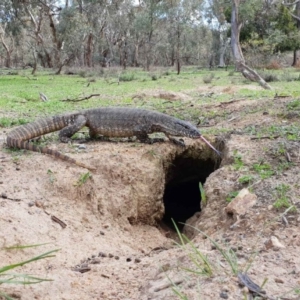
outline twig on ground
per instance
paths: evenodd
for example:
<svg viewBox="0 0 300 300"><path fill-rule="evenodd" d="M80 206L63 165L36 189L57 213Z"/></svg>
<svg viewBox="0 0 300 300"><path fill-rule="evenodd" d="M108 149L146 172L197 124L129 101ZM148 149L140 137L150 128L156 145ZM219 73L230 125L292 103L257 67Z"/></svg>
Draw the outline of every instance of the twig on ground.
<svg viewBox="0 0 300 300"><path fill-rule="evenodd" d="M85 97L79 98L75 98L71 99L69 98L61 100L61 101L68 102L77 102L87 100L93 97L100 96L100 94L92 94L90 95Z"/></svg>

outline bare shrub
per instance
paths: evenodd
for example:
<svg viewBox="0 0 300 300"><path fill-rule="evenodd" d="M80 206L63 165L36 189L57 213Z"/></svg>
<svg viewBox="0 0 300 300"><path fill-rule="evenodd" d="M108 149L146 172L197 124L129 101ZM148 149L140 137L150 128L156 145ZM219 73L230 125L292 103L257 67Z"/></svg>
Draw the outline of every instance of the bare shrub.
<svg viewBox="0 0 300 300"><path fill-rule="evenodd" d="M278 70L282 69L282 68L281 64L277 61L276 60L272 60L266 67L266 69L271 70Z"/></svg>
<svg viewBox="0 0 300 300"><path fill-rule="evenodd" d="M278 81L280 80L278 76L278 75L268 72L261 72L260 74L263 79L267 82L271 82Z"/></svg>
<svg viewBox="0 0 300 300"><path fill-rule="evenodd" d="M207 84L211 83L214 77L214 74L212 73L208 75L203 77L203 81L206 85Z"/></svg>

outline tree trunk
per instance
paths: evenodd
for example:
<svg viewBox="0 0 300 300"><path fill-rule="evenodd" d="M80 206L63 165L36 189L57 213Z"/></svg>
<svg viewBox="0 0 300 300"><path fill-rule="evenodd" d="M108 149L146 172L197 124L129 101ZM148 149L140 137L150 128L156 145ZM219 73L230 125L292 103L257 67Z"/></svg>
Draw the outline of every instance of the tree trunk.
<svg viewBox="0 0 300 300"><path fill-rule="evenodd" d="M5 50L6 56L5 63L5 67L10 68L11 66L11 53L13 52L13 48L12 46L11 50L5 41L4 37L5 35L5 30L1 27L0 26L1 33L0 31L0 36L1 42Z"/></svg>
<svg viewBox="0 0 300 300"><path fill-rule="evenodd" d="M236 70L241 72L244 77L249 80L254 81L260 84L263 88L267 89L271 89L270 85L254 70L245 64L245 62L241 48L240 43L240 31L242 26L242 22L239 19L238 11L240 0L232 0L232 4L231 25L231 43L233 55L234 57Z"/></svg>
<svg viewBox="0 0 300 300"><path fill-rule="evenodd" d="M35 75L37 68L37 57L35 49L33 49L32 52L33 52L33 56L34 60L33 69L31 73L33 75Z"/></svg>
<svg viewBox="0 0 300 300"><path fill-rule="evenodd" d="M298 49L294 49L293 54L293 61L292 66L295 67L297 66L297 60L298 62L297 53Z"/></svg>
<svg viewBox="0 0 300 300"><path fill-rule="evenodd" d="M134 50L133 65L135 67L139 67L139 41L136 41L134 45Z"/></svg>
<svg viewBox="0 0 300 300"><path fill-rule="evenodd" d="M88 67L92 67L92 48L93 34L91 33L88 35L87 42L85 57L86 64Z"/></svg>
<svg viewBox="0 0 300 300"><path fill-rule="evenodd" d="M226 67L225 62L225 55L227 48L227 38L225 34L220 32L220 37L219 35L220 40L220 44L219 57L219 62L218 66L219 68L223 68Z"/></svg>
<svg viewBox="0 0 300 300"><path fill-rule="evenodd" d="M178 20L177 31L177 47L176 51L177 61L177 76L178 74L179 76L181 67L180 62L180 25Z"/></svg>
<svg viewBox="0 0 300 300"><path fill-rule="evenodd" d="M240 43L240 32L243 24L242 23L239 19L238 10L240 2L240 0L232 0L231 24L231 45L234 58L235 62L235 67L237 71L241 71L238 68L240 67L240 63L244 63L245 61L241 48Z"/></svg>
<svg viewBox="0 0 300 300"><path fill-rule="evenodd" d="M70 63L70 61L74 59L76 57L74 56L76 55L72 54L68 57L62 62L60 64L58 67L58 69L55 74L58 75L61 73L63 66L64 66Z"/></svg>
<svg viewBox="0 0 300 300"><path fill-rule="evenodd" d="M10 68L11 68L11 52L10 51L6 51L6 52L5 67Z"/></svg>
<svg viewBox="0 0 300 300"><path fill-rule="evenodd" d="M294 49L293 54L293 61L292 66L293 66L297 67L298 65L298 60L297 53L298 49ZM300 17L300 1L296 3L296 5L295 12L297 17ZM300 20L296 18L298 32L300 29Z"/></svg>

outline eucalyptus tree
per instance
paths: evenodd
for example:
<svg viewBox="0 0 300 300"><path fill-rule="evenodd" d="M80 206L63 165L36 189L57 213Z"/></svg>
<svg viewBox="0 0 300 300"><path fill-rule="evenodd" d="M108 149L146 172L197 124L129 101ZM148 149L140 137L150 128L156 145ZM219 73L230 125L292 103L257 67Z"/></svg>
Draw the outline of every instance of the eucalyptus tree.
<svg viewBox="0 0 300 300"><path fill-rule="evenodd" d="M278 50L284 51L285 50L292 50L294 55L293 56L293 60L292 65L296 66L298 62L297 52L300 47L300 0L294 0L292 1L286 0L281 3L276 21L276 27L281 33L281 41L277 46Z"/></svg>
<svg viewBox="0 0 300 300"><path fill-rule="evenodd" d="M140 0L138 5L136 8L135 19L133 24L136 38L139 40L139 61L144 67L148 71L150 70L150 66L152 62L153 58L153 52L155 44L154 38L157 33L160 23L160 19L162 12L162 0Z"/></svg>
<svg viewBox="0 0 300 300"><path fill-rule="evenodd" d="M216 64L216 60L218 67L225 67L225 60L228 62L230 55L228 49L230 46L229 44L230 40L228 36L228 31L230 27L230 21L226 17L226 13L229 9L229 4L223 1L208 0L206 10L205 17L207 21L212 32L212 38L211 53L209 65L212 66ZM225 59L225 54L227 57Z"/></svg>
<svg viewBox="0 0 300 300"><path fill-rule="evenodd" d="M256 12L262 9L263 4L261 0L232 0L231 15L231 44L233 55L234 56L236 69L242 73L244 77L252 81L258 82L263 88L267 89L271 89L270 85L268 85L262 77L253 69L246 65L244 57L242 51L240 43L240 33L243 25L247 21L248 17L250 19L254 17Z"/></svg>
<svg viewBox="0 0 300 300"><path fill-rule="evenodd" d="M0 52L2 47L2 51L4 58L5 56L4 62L5 67L12 67L12 55L18 45L18 39L22 34L22 25L19 18L19 7L18 2L11 0L2 0L0 3Z"/></svg>
<svg viewBox="0 0 300 300"><path fill-rule="evenodd" d="M162 1L162 14L160 18L165 25L165 30L169 41L171 53L171 62L173 65L176 61L176 67L178 75L180 72L182 60L185 59L186 61L195 56L188 50L190 50L187 46L188 42L190 46L192 46L191 39L197 40L197 36L190 36L198 30L194 30L202 26L202 20L203 0L171 0L167 1Z"/></svg>
<svg viewBox="0 0 300 300"><path fill-rule="evenodd" d="M59 73L62 67L72 59L73 55L65 47L65 39L69 32L69 27L64 25L66 24L61 21L61 14L65 7L62 6L63 2L58 0L24 0L22 1L12 1L12 7L17 7L17 18L22 25L23 30L26 32L26 42L28 50L32 53L33 62L33 72L35 72L38 60L39 60L44 67L56 68L58 73Z"/></svg>

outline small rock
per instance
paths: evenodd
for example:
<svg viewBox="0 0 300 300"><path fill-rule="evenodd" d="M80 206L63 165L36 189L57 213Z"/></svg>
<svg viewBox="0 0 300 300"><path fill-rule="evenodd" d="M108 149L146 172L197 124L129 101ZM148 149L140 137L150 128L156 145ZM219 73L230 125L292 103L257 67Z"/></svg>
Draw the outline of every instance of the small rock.
<svg viewBox="0 0 300 300"><path fill-rule="evenodd" d="M28 204L29 207L31 207L35 205L35 202L34 201L30 201Z"/></svg>
<svg viewBox="0 0 300 300"><path fill-rule="evenodd" d="M109 253L108 256L109 258L113 258L115 256L113 254Z"/></svg>
<svg viewBox="0 0 300 300"><path fill-rule="evenodd" d="M163 272L168 272L166 271L170 270L171 266L169 263L167 263L163 265L162 264L161 269Z"/></svg>
<svg viewBox="0 0 300 300"><path fill-rule="evenodd" d="M78 147L78 149L83 150L85 150L87 148L86 145L82 144L81 143Z"/></svg>
<svg viewBox="0 0 300 300"><path fill-rule="evenodd" d="M248 189L244 188L238 194L227 206L225 209L226 213L231 214L233 214L236 218L241 215L244 215L251 207L255 205L257 200L257 196L255 194L251 193L250 193Z"/></svg>
<svg viewBox="0 0 300 300"><path fill-rule="evenodd" d="M291 272L291 274L300 274L300 267L299 266L295 266L295 267Z"/></svg>
<svg viewBox="0 0 300 300"><path fill-rule="evenodd" d="M140 263L141 261L141 259L137 258L135 258L134 262L136 263Z"/></svg>
<svg viewBox="0 0 300 300"><path fill-rule="evenodd" d="M228 295L227 292L223 291L220 293L220 298L224 299L228 299Z"/></svg>
<svg viewBox="0 0 300 300"><path fill-rule="evenodd" d="M226 285L225 284L222 288L222 291L227 292L229 292L229 287Z"/></svg>
<svg viewBox="0 0 300 300"><path fill-rule="evenodd" d="M284 283L284 281L283 280L279 278L275 278L274 281L277 283Z"/></svg>
<svg viewBox="0 0 300 300"><path fill-rule="evenodd" d="M276 236L271 236L270 239L269 239L265 242L265 246L267 250L271 248L285 248L285 246L280 242L279 241Z"/></svg>
<svg viewBox="0 0 300 300"><path fill-rule="evenodd" d="M119 256L117 256L113 257L117 260L119 260Z"/></svg>
<svg viewBox="0 0 300 300"><path fill-rule="evenodd" d="M101 262L99 258L94 258L89 262L92 264L100 264L100 262Z"/></svg>
<svg viewBox="0 0 300 300"><path fill-rule="evenodd" d="M99 252L98 257L107 257L107 255L105 253L101 252Z"/></svg>
<svg viewBox="0 0 300 300"><path fill-rule="evenodd" d="M4 199L7 199L7 195L5 193L1 193L1 197Z"/></svg>
<svg viewBox="0 0 300 300"><path fill-rule="evenodd" d="M100 231L100 235L104 235L106 234L102 231Z"/></svg>
<svg viewBox="0 0 300 300"><path fill-rule="evenodd" d="M131 258L127 258L126 261L127 262L131 262L132 259Z"/></svg>

